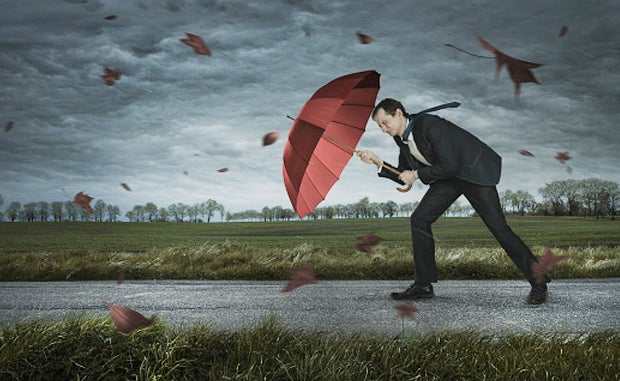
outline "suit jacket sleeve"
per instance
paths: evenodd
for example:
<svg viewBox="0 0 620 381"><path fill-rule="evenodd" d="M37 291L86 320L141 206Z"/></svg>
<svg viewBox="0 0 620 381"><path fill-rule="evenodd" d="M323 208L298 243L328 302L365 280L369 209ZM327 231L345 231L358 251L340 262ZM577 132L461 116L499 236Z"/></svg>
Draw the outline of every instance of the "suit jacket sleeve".
<svg viewBox="0 0 620 381"><path fill-rule="evenodd" d="M396 182L401 185L405 185L404 181L399 180L397 175L390 171L386 169L386 165L391 167L395 167L390 164L384 161L383 166L380 172L378 172L378 176L387 178L392 180ZM401 148L399 156L399 164L397 168L401 173L404 170L410 170L411 168L408 163Z"/></svg>

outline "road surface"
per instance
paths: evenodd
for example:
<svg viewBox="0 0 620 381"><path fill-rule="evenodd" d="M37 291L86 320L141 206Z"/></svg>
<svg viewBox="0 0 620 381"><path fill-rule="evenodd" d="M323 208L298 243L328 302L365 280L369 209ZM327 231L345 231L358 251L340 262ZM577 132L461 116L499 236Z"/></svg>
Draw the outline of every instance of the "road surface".
<svg viewBox="0 0 620 381"><path fill-rule="evenodd" d="M127 281L121 284L109 281L69 282L0 282L0 324L13 323L40 317L55 319L77 314L108 316L108 310L102 301L127 306L147 316L157 314L164 322L177 326L205 323L217 329L235 330L243 326L249 326L271 316L284 323L291 328L312 331L364 332L397 335L401 332L401 321L394 306L400 303L389 299L390 292L403 290L409 283L405 281L320 281L316 284L303 286L287 293L280 292L285 281L195 281L170 280L166 281ZM441 281L435 285L435 299L414 302L419 311L415 320L404 320L406 332L423 333L448 329L475 329L496 335L528 332L569 333L598 331L610 328L620 329L620 278L592 279L552 280L547 304L536 306L528 305L525 300L530 288L525 281L510 280L506 281Z"/></svg>

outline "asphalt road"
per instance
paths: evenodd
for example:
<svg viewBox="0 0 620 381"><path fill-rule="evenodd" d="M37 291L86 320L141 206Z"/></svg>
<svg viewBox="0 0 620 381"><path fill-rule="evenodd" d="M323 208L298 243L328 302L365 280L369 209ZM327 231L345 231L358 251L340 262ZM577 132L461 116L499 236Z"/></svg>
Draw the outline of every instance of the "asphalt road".
<svg viewBox="0 0 620 381"><path fill-rule="evenodd" d="M311 331L329 331L364 332L397 335L401 332L401 321L394 306L399 303L389 299L390 292L403 290L409 283L405 281L320 281L316 284L304 286L287 293L280 292L286 281L174 281L166 281L86 282L0 282L0 324L13 323L40 317L57 319L76 314L107 316L108 310L103 301L126 306L148 316L156 313L164 322L178 326L205 323L215 328L233 330L256 323L271 315L291 328ZM423 333L448 329L475 329L498 335L527 332L566 333L590 332L611 328L620 329L620 278L598 279L552 280L548 302L539 306L530 306L524 301L530 286L524 281L441 281L435 285L435 299L414 302L419 311L415 320L404 320L406 332Z"/></svg>

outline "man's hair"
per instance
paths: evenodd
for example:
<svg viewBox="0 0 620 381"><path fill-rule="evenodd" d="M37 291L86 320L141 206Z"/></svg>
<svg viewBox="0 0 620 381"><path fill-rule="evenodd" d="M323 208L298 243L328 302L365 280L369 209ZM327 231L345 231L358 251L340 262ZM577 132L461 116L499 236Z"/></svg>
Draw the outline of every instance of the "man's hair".
<svg viewBox="0 0 620 381"><path fill-rule="evenodd" d="M409 117L403 105L398 101L394 99L389 98L385 98L376 105L372 113L373 120L379 109L384 109L385 113L389 115L394 116L397 109L401 109L402 112L405 117Z"/></svg>

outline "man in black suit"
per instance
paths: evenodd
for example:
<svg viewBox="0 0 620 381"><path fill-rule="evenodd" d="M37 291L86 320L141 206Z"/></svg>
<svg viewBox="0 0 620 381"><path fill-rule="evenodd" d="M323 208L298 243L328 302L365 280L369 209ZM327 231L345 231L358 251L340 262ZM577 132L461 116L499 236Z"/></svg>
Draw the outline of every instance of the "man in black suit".
<svg viewBox="0 0 620 381"><path fill-rule="evenodd" d="M532 275L532 264L536 259L532 252L507 224L500 203L496 187L501 175L501 156L472 134L448 121L425 112L409 116L399 101L387 98L381 101L374 109L372 117L384 133L390 134L400 149L398 170L402 174L396 175L385 168L388 164L377 157L373 152L366 150L359 151L358 155L364 162L377 164L378 176L388 178L403 185L410 185L417 179L430 186L411 217L415 282L403 292L391 293L395 300L427 298L434 298L432 283L437 282L437 272L435 260L435 246L431 226L459 196L464 195L502 247L532 286L528 299L529 304L540 304L546 301L548 278L541 282ZM459 106L454 104L447 107Z"/></svg>

